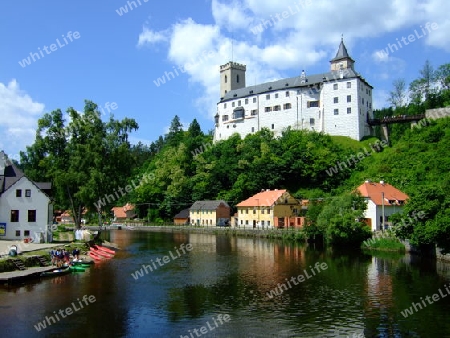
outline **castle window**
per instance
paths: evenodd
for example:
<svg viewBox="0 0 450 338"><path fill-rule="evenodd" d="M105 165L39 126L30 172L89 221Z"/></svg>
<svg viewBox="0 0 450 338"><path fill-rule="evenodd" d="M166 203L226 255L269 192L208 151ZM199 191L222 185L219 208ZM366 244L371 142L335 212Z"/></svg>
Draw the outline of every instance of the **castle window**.
<svg viewBox="0 0 450 338"><path fill-rule="evenodd" d="M267 94L266 96L266 100L270 100L270 94Z"/></svg>
<svg viewBox="0 0 450 338"><path fill-rule="evenodd" d="M347 82L347 88L351 88L351 82Z"/></svg>
<svg viewBox="0 0 450 338"><path fill-rule="evenodd" d="M271 112L272 111L272 107L265 107L265 112Z"/></svg>
<svg viewBox="0 0 450 338"><path fill-rule="evenodd" d="M254 127L252 127L251 132L254 132Z"/></svg>
<svg viewBox="0 0 450 338"><path fill-rule="evenodd" d="M290 96L290 92L288 91L286 91L285 94L286 97L289 97Z"/></svg>
<svg viewBox="0 0 450 338"><path fill-rule="evenodd" d="M334 115L339 115L339 109L334 109Z"/></svg>
<svg viewBox="0 0 450 338"><path fill-rule="evenodd" d="M279 105L277 105L273 107L273 111L280 111L281 110L281 106Z"/></svg>
<svg viewBox="0 0 450 338"><path fill-rule="evenodd" d="M235 107L235 102L232 102L232 107Z"/></svg>
<svg viewBox="0 0 450 338"><path fill-rule="evenodd" d="M351 114L351 107L347 107L347 114Z"/></svg>
<svg viewBox="0 0 450 338"><path fill-rule="evenodd" d="M286 110L287 109L291 109L292 107L291 103L287 103L283 105L283 109Z"/></svg>
<svg viewBox="0 0 450 338"><path fill-rule="evenodd" d="M334 103L338 103L339 102L338 97L334 97Z"/></svg>
<svg viewBox="0 0 450 338"><path fill-rule="evenodd" d="M274 124L272 124L271 127L271 129L274 129Z"/></svg>
<svg viewBox="0 0 450 338"><path fill-rule="evenodd" d="M276 93L275 96L275 98L278 98L278 93Z"/></svg>
<svg viewBox="0 0 450 338"><path fill-rule="evenodd" d="M256 97L253 98L253 103L256 103Z"/></svg>
<svg viewBox="0 0 450 338"><path fill-rule="evenodd" d="M368 96L369 92L369 91L366 87L366 93Z"/></svg>
<svg viewBox="0 0 450 338"><path fill-rule="evenodd" d="M314 118L310 118L310 126L314 126L315 124L315 119Z"/></svg>
<svg viewBox="0 0 450 338"><path fill-rule="evenodd" d="M351 95L347 95L347 102L351 102Z"/></svg>
<svg viewBox="0 0 450 338"><path fill-rule="evenodd" d="M245 99L245 104L248 104L248 98Z"/></svg>
<svg viewBox="0 0 450 338"><path fill-rule="evenodd" d="M225 75L224 82L227 83L227 75Z"/></svg>
<svg viewBox="0 0 450 338"><path fill-rule="evenodd" d="M239 75L237 75L236 78L237 83L239 83Z"/></svg>
<svg viewBox="0 0 450 338"><path fill-rule="evenodd" d="M310 108L315 107L319 107L319 101L308 101L307 103L307 107Z"/></svg>
<svg viewBox="0 0 450 338"><path fill-rule="evenodd" d="M222 117L222 121L228 121L229 117L228 115L223 115Z"/></svg>
<svg viewBox="0 0 450 338"><path fill-rule="evenodd" d="M251 109L251 116L255 116L258 115L258 110L257 109L253 109L252 111Z"/></svg>
<svg viewBox="0 0 450 338"><path fill-rule="evenodd" d="M362 99L362 103L364 106L364 102L365 102L363 97Z"/></svg>
<svg viewBox="0 0 450 338"><path fill-rule="evenodd" d="M241 100L238 101L238 106L241 106Z"/></svg>
<svg viewBox="0 0 450 338"><path fill-rule="evenodd" d="M335 90L338 90L338 85L336 82L333 86L334 91Z"/></svg>
<svg viewBox="0 0 450 338"><path fill-rule="evenodd" d="M227 103L224 103L224 109L228 108L227 107Z"/></svg>
<svg viewBox="0 0 450 338"><path fill-rule="evenodd" d="M236 108L233 112L233 119L243 119L245 115L245 110L242 108Z"/></svg>

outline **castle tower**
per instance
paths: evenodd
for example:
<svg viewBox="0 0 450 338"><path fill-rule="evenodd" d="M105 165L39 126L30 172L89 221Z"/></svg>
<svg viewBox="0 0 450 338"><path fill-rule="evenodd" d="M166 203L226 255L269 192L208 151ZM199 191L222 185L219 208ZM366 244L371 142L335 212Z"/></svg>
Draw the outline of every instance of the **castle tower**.
<svg viewBox="0 0 450 338"><path fill-rule="evenodd" d="M245 81L245 77L246 67L245 65L230 61L230 62L220 66L220 97L223 98L229 91L246 87Z"/></svg>
<svg viewBox="0 0 450 338"><path fill-rule="evenodd" d="M343 37L342 36L338 51L335 57L331 60L330 59L331 67L331 71L337 71L350 68L350 69L354 70L354 62L355 62L349 55L343 41Z"/></svg>

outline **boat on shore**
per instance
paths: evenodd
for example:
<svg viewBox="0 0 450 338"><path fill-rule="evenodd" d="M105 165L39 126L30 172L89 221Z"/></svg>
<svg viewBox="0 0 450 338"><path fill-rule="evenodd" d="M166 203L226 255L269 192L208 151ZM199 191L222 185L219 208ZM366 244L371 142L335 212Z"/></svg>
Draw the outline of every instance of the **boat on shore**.
<svg viewBox="0 0 450 338"><path fill-rule="evenodd" d="M93 251L89 251L88 255L89 253L89 255L94 261L99 262L103 260L104 258L98 255Z"/></svg>
<svg viewBox="0 0 450 338"><path fill-rule="evenodd" d="M52 271L46 271L41 273L40 276L41 277L50 277L63 275L71 272L70 267L71 266L66 266L68 267L63 267L51 270Z"/></svg>
<svg viewBox="0 0 450 338"><path fill-rule="evenodd" d="M93 246L94 248L95 249L99 249L97 250L103 251L110 254L115 255L116 252L115 251L103 246L97 245Z"/></svg>

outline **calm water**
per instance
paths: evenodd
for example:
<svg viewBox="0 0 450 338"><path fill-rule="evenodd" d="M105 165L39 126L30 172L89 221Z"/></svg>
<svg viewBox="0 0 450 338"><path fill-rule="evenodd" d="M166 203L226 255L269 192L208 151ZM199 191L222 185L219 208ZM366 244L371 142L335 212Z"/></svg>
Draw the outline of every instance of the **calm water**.
<svg viewBox="0 0 450 338"><path fill-rule="evenodd" d="M188 338L201 337L450 337L450 297L443 297L406 318L400 312L441 289L447 295L444 286L450 282L449 265L427 261L414 261L408 256L374 257L357 253L346 253L257 239L229 237L219 235L133 231L121 230L105 234L106 238L116 243L122 248L112 260L96 265L89 270L10 289L0 288L0 331L2 337L184 337ZM72 307L72 314L57 320L39 332L34 328L38 323L68 307ZM316 263L326 263L327 269L310 271ZM182 254L180 244L192 244L192 250ZM302 274L306 278L302 283L286 282ZM95 301L86 305L82 300L83 295L95 297ZM266 295L279 285L283 293ZM149 264L140 278L134 273ZM163 266L157 265L159 257Z"/></svg>

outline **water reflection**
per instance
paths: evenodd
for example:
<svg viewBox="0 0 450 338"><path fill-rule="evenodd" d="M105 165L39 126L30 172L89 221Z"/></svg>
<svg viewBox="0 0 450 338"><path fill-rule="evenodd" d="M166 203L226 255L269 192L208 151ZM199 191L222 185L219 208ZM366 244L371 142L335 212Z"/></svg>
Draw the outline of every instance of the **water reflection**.
<svg viewBox="0 0 450 338"><path fill-rule="evenodd" d="M0 313L5 332L11 337L35 334L34 324L56 311L69 306L71 302L85 295L95 295L97 301L77 313L45 329L45 335L133 337L179 337L210 322L219 315L230 314L231 321L217 327L209 335L219 337L351 337L362 333L366 337L427 337L450 336L450 328L445 316L450 309L449 296L406 319L400 312L425 295L431 295L448 281L448 265L432 263L400 255L373 256L356 252L344 252L325 248L258 239L183 232L147 232L122 230L105 233L105 239L117 243L121 249L112 260L96 265L84 273L72 274L9 290L0 289ZM270 293L279 285L310 270L317 262L326 263L327 269L277 294ZM170 260L153 271L145 272L142 267L187 243L193 245L193 250ZM439 321L439 326L429 326L434 321ZM135 271L143 271L138 277Z"/></svg>

